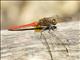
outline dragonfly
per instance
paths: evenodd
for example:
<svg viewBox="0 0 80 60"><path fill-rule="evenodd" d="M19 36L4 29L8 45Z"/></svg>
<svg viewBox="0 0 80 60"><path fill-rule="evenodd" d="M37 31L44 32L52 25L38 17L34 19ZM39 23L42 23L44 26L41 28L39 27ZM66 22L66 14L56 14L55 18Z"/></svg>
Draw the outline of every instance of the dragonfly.
<svg viewBox="0 0 80 60"><path fill-rule="evenodd" d="M38 29L43 31L48 30L53 30L57 28L56 26L55 26L57 22L56 21L56 20L51 17L47 17L49 18L43 18L38 21L40 22L32 22L32 23L19 26L13 26L7 30L15 31L19 31L28 30L38 30ZM32 28L22 29L19 28L25 27L29 27L30 26L34 26L36 28Z"/></svg>
<svg viewBox="0 0 80 60"><path fill-rule="evenodd" d="M54 33L49 32L52 30L53 31L57 29L56 23L57 25L57 20L53 17L45 17L38 20L40 21L37 22L33 22L28 24L17 26L13 26L7 30L12 31L19 31L30 30L34 30L40 32L41 32L41 38L43 36L45 38L43 38L45 41L45 45L47 50L48 50L51 60L53 60L53 56L51 50L51 49L47 40L45 37L46 36L42 33L46 30L48 30L48 33L52 35L53 37L57 36L52 34ZM68 54L68 50L65 45L64 46L66 49L66 51ZM25 27L29 27L32 26L32 28L23 28ZM59 38L56 40L59 40L63 43ZM43 42L43 44L44 44L44 43Z"/></svg>

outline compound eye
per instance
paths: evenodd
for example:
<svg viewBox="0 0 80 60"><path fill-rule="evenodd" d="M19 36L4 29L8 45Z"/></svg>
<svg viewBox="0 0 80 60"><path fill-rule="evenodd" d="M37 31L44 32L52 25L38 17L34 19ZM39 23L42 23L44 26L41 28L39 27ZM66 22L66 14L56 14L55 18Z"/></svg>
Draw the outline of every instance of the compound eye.
<svg viewBox="0 0 80 60"><path fill-rule="evenodd" d="M56 25L57 24L56 19L53 19L53 25Z"/></svg>

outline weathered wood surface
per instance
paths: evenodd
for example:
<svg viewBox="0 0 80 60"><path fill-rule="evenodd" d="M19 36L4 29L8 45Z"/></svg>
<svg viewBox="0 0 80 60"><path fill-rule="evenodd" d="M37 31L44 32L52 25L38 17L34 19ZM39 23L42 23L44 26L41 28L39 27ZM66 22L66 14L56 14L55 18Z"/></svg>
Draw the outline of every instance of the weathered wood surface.
<svg viewBox="0 0 80 60"><path fill-rule="evenodd" d="M42 40L44 43L45 44L44 39L45 38L41 39L40 37L40 33L32 31L14 31L2 30L1 33L1 59L4 60L50 60L50 55L48 53L46 48L44 47L46 46L41 43ZM46 31L42 34L45 34L45 36L51 48L51 49L53 56L53 60L80 60L80 23L79 25L80 21L76 21L74 22L61 23L56 26L58 26L57 30L53 32L51 31L53 35L57 35L55 36L53 36ZM69 52L66 52L66 48L64 47L67 47L68 51Z"/></svg>

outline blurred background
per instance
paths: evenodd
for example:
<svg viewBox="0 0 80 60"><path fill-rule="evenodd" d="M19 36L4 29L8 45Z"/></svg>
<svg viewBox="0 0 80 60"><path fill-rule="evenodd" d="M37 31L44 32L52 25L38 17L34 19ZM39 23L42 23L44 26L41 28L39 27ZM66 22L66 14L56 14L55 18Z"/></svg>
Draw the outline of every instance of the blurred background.
<svg viewBox="0 0 80 60"><path fill-rule="evenodd" d="M20 25L30 23L34 21L37 21L41 18L45 17L49 17L54 16L55 18L56 14L58 16L64 17L75 16L80 15L80 2L78 1L67 1L63 0L65 1L1 1L1 28L4 29L8 28L9 26Z"/></svg>

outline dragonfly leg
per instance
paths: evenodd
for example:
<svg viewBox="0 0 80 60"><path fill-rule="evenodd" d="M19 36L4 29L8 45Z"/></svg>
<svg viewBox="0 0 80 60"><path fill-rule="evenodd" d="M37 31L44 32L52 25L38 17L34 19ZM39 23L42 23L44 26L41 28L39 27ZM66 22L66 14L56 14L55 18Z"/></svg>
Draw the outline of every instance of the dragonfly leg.
<svg viewBox="0 0 80 60"><path fill-rule="evenodd" d="M48 27L44 27L41 32L41 33L46 30L48 29Z"/></svg>
<svg viewBox="0 0 80 60"><path fill-rule="evenodd" d="M52 26L51 28L53 31L58 28L56 26Z"/></svg>
<svg viewBox="0 0 80 60"><path fill-rule="evenodd" d="M55 45L54 40L55 36L54 38L51 33L52 33L49 29L48 33L50 34L50 38L51 38L52 35L52 39L49 40L51 41L52 49L54 49Z"/></svg>
<svg viewBox="0 0 80 60"><path fill-rule="evenodd" d="M54 30L53 31L58 27L50 25L49 27L48 25L48 31L49 29L48 33L50 33L50 30Z"/></svg>
<svg viewBox="0 0 80 60"><path fill-rule="evenodd" d="M66 49L66 52L69 53L68 49L65 45L63 41L58 37L57 37L55 33L53 35L50 31L51 36L56 37L57 40L61 42ZM54 30L53 29L53 31L54 31Z"/></svg>
<svg viewBox="0 0 80 60"><path fill-rule="evenodd" d="M51 50L51 49L47 40L44 34L42 34L43 37L45 42L45 46L48 51L49 54L51 58L51 60L53 60L53 56Z"/></svg>

